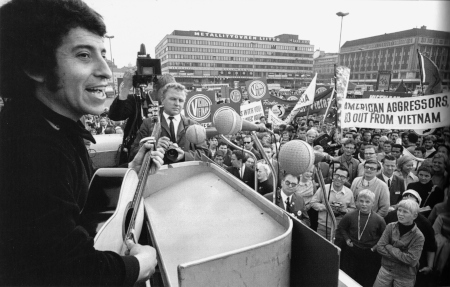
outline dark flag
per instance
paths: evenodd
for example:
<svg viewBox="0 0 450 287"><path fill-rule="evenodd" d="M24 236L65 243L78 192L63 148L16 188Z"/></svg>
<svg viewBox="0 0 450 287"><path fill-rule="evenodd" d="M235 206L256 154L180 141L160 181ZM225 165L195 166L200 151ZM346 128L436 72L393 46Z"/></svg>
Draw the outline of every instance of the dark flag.
<svg viewBox="0 0 450 287"><path fill-rule="evenodd" d="M434 62L429 58L425 56L418 51L419 60L421 75L421 80L422 84L429 84L423 95L435 94L440 93L442 89L442 82L440 77L438 68Z"/></svg>

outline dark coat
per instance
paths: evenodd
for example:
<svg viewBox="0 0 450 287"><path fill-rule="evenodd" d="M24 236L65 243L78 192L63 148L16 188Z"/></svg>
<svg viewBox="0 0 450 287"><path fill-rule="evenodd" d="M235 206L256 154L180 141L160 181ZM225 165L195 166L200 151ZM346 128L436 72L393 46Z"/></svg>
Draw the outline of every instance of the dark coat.
<svg viewBox="0 0 450 287"><path fill-rule="evenodd" d="M91 134L81 124L55 113L33 97L28 97L25 103L11 102L0 115L0 286L16 285L35 286L43 285L62 286L88 286L133 284L139 272L139 262L132 256L120 256L113 252L95 251L93 239L84 228L80 214L86 203L90 178L94 172L83 139L96 143ZM128 269L134 266L135 273L128 273Z"/></svg>
<svg viewBox="0 0 450 287"><path fill-rule="evenodd" d="M189 118L188 118L181 114L181 120L177 129L177 143L180 148L182 148L185 153L185 157L184 161L201 160L201 154L208 154L208 148L206 144L206 141L200 144L196 145L189 142L186 137L186 131L188 127L197 123ZM153 130L157 124L161 126L161 133L157 138L164 136L170 138L170 129L161 112L160 115L161 122L156 123L150 118L145 119L142 124L138 131L134 142L132 146L132 158L138 152L140 145L140 140L146 137L152 136ZM166 157L165 159L165 163L171 163L166 161Z"/></svg>
<svg viewBox="0 0 450 287"><path fill-rule="evenodd" d="M402 198L403 193L405 190L403 179L394 174L393 177L391 184L389 188L390 198L390 206L396 205ZM377 175L378 178L387 184L389 182L385 182L382 173L381 173Z"/></svg>
<svg viewBox="0 0 450 287"><path fill-rule="evenodd" d="M239 170L235 167L232 166L227 168L227 171L234 175L234 176L238 178L246 184L253 189L254 189L254 182L255 174L254 170L247 166L245 168L243 178L240 178L240 174Z"/></svg>
<svg viewBox="0 0 450 287"><path fill-rule="evenodd" d="M292 196L291 202L291 206L286 209L288 210L286 210L283 202L282 201L281 193L281 189L276 190L276 202L275 200L276 205L287 212L292 214L298 219L302 221L305 225L310 226L310 222L308 214L306 210L305 202L301 196L298 196L294 193ZM267 199L272 202L273 202L273 192L272 192L265 195L263 196Z"/></svg>

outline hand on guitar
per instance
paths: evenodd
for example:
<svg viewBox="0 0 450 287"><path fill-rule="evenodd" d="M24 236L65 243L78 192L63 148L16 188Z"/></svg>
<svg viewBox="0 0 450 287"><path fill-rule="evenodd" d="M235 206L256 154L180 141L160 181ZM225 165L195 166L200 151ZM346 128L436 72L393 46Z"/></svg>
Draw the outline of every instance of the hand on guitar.
<svg viewBox="0 0 450 287"><path fill-rule="evenodd" d="M154 272L155 272L155 268L157 264L156 251L153 247L133 243L131 240L127 240L126 243L129 251L126 255L134 256L138 259L140 268L137 282L147 281Z"/></svg>
<svg viewBox="0 0 450 287"><path fill-rule="evenodd" d="M147 142L142 145L133 160L129 163L128 167L134 169L138 174L143 163L145 154L147 151L152 149L152 145L151 142ZM165 151L163 148L159 147L154 151L151 151L152 165L158 170L164 162L164 157Z"/></svg>

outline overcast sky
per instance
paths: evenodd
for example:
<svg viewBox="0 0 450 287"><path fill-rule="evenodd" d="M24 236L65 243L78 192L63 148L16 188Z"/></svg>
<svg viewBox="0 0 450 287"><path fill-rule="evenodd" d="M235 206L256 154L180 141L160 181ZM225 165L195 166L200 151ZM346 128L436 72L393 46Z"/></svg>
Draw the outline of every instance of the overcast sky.
<svg viewBox="0 0 450 287"><path fill-rule="evenodd" d="M320 49L326 52L338 52L341 18L335 15L339 11L351 13L343 19L341 46L346 41L421 27L423 25L432 30L450 31L450 1L338 1L260 0L84 0L93 8L103 16L107 26L108 34L115 36L111 41L113 57L118 67L136 63L136 55L141 43L145 44L147 52L154 58L156 46L164 36L175 30L197 30L211 32L271 37L282 34L297 34L301 40L310 40L315 50ZM106 39L106 45L109 59L109 43ZM7 1L0 0L0 4Z"/></svg>

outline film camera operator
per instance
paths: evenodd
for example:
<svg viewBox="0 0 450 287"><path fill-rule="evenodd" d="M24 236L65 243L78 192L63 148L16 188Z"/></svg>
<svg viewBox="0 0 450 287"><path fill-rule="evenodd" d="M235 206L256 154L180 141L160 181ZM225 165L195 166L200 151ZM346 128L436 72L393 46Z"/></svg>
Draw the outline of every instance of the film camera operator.
<svg viewBox="0 0 450 287"><path fill-rule="evenodd" d="M200 160L202 154L207 154L208 148L205 141L197 145L190 143L186 137L186 131L188 127L198 123L181 114L186 99L187 91L183 85L174 82L169 83L162 87L158 93L162 104L162 108L159 113L160 122L156 122L151 118L144 119L131 148L131 155L134 155L139 149L141 144L141 140L151 136L156 138L158 147L164 148L167 152L164 160L164 164L183 161Z"/></svg>
<svg viewBox="0 0 450 287"><path fill-rule="evenodd" d="M123 84L120 89L119 94L110 106L109 114L109 118L116 121L127 120L124 130L124 135L120 155L119 165L129 162L137 151L134 153L130 153L132 144L133 144L137 132L143 122L143 120L148 114L142 110L151 105L152 101L147 93L143 93L140 96L140 89L136 89L137 95L130 93L129 92L133 85L134 70L130 70L124 73L123 80ZM163 75L157 76L154 85L154 92L159 96L158 92L165 84L176 81L170 74Z"/></svg>

